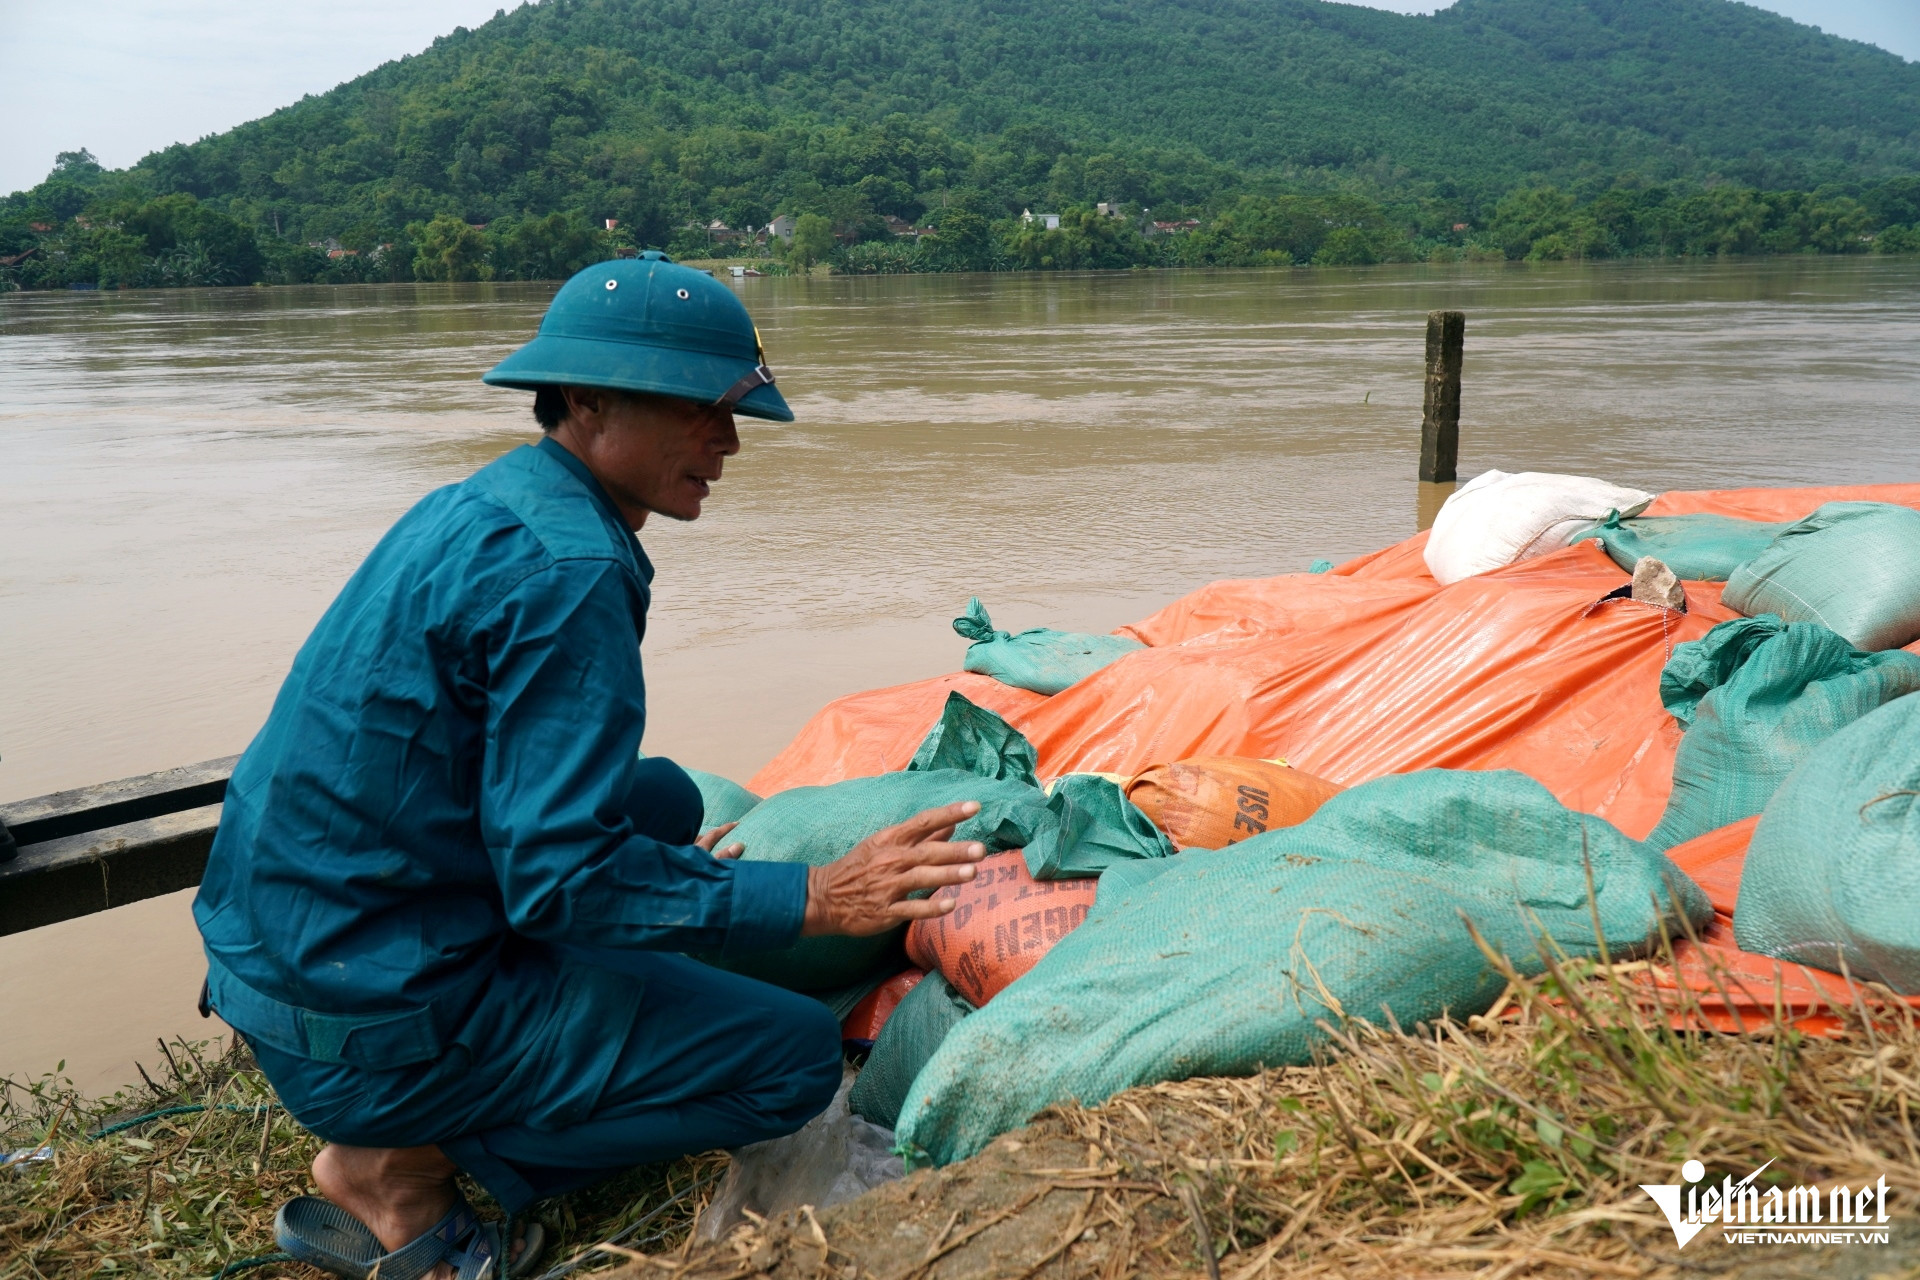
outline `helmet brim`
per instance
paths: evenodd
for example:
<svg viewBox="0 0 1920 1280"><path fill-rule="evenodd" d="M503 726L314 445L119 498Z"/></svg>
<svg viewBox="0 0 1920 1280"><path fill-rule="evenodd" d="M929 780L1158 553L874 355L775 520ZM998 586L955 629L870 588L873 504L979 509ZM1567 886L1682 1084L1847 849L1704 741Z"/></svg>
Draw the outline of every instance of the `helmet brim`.
<svg viewBox="0 0 1920 1280"><path fill-rule="evenodd" d="M611 341L572 336L540 335L502 360L481 378L486 384L527 390L569 385L653 393L712 405L756 367L754 361L629 341ZM771 421L794 422L793 412L775 385L763 384L742 397L734 406L735 413Z"/></svg>

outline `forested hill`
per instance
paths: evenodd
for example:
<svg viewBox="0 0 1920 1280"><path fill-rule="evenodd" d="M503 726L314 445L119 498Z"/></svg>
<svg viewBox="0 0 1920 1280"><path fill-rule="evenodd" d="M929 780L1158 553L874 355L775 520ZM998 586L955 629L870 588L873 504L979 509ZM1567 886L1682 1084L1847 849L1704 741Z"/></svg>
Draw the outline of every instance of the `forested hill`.
<svg viewBox="0 0 1920 1280"><path fill-rule="evenodd" d="M118 183L122 196L188 193L227 216L290 241L332 236L349 245L374 244L437 214L479 223L566 211L582 221L616 217L638 242L664 242L692 219L761 224L774 212L822 212L839 227L889 214L913 220L961 201L988 217L1106 200L1194 215L1244 193L1316 192L1444 202L1469 219L1516 187L1667 183L1811 189L1920 173L1920 65L1730 0L1463 0L1428 18L1310 0L544 0L435 41L431 48L227 133L151 155ZM69 218L115 182L78 164L11 204Z"/></svg>

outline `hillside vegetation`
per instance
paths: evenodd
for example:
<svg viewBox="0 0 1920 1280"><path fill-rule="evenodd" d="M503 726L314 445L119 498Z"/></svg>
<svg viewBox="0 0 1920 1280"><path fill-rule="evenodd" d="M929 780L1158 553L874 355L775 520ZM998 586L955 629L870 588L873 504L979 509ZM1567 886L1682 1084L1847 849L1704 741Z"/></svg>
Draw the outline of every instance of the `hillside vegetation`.
<svg viewBox="0 0 1920 1280"><path fill-rule="evenodd" d="M764 225L775 212L824 216L843 243L884 240L886 216L938 224L958 213L994 229L961 228L965 251L868 251L876 269L1324 258L1333 231L1339 260L1536 249L1535 240L1558 235L1547 255L1825 248L1912 224L1876 209L1885 183L1920 172L1920 65L1729 0L1462 0L1430 18L1303 0L548 0L519 9L228 133L168 148L115 175L73 152L41 187L8 198L0 215L0 258L40 245L35 221L74 243L42 245L37 269L7 268L20 283L52 283L61 274L152 283L326 277L558 273L629 243L706 249L688 224ZM1115 201L1133 221L1237 213L1238 225L1297 215L1316 199L1317 244L1269 235L1206 250L1086 242L1066 228L1052 247L1018 239L1004 220L1024 209L1068 210ZM1665 231L1617 234L1604 213L1531 239L1486 238L1503 197L1544 188L1543 202L1584 208L1617 189L1631 205L1664 208ZM1676 224L1677 209L1713 188L1749 191L1742 230ZM218 257L214 216L258 237L258 254ZM141 241L96 246L67 224L76 214ZM306 249L315 240L356 252L347 266ZM1296 198L1281 214L1245 203Z"/></svg>

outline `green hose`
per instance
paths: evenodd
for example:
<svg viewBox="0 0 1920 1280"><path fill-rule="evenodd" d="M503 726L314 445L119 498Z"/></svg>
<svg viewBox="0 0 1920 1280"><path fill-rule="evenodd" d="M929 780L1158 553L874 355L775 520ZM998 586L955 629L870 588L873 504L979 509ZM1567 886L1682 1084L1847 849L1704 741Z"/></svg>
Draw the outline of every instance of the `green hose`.
<svg viewBox="0 0 1920 1280"><path fill-rule="evenodd" d="M140 1125L153 1120L175 1115L197 1113L208 1110L206 1104L191 1104L158 1110L104 1127L88 1135L90 1139L96 1140ZM259 1115L270 1109L271 1104L250 1107L230 1104L220 1104L218 1110Z"/></svg>

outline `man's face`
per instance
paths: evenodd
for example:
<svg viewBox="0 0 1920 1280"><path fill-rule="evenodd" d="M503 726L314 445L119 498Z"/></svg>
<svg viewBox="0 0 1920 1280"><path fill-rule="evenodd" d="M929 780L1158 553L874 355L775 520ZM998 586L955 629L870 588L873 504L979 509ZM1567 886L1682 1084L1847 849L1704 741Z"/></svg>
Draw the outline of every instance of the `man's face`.
<svg viewBox="0 0 1920 1280"><path fill-rule="evenodd" d="M553 433L560 443L581 459L622 510L632 528L639 530L649 512L688 522L698 517L711 484L721 477L724 458L738 452L739 440L730 410L671 397L568 387L565 391L571 414Z"/></svg>

